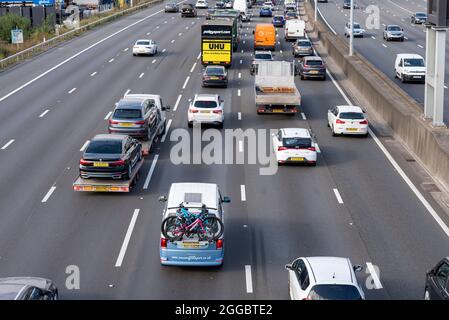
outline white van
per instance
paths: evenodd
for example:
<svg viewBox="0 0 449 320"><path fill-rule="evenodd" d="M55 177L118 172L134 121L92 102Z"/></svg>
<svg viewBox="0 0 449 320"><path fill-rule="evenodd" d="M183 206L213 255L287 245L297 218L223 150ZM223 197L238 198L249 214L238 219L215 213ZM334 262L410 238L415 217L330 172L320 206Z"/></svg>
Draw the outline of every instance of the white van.
<svg viewBox="0 0 449 320"><path fill-rule="evenodd" d="M296 39L305 37L305 23L303 20L297 19L293 19L291 20L287 20L285 26L285 40L287 41L292 40L296 40Z"/></svg>
<svg viewBox="0 0 449 320"><path fill-rule="evenodd" d="M395 67L395 77L399 78L402 82L411 81L425 81L425 77L426 71L425 61L423 57L417 54L399 54L396 56Z"/></svg>

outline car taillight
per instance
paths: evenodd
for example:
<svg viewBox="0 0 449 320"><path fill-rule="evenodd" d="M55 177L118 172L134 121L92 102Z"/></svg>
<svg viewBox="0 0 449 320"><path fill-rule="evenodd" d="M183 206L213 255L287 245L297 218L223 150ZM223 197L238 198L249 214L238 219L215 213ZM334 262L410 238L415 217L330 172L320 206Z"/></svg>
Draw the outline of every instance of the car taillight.
<svg viewBox="0 0 449 320"><path fill-rule="evenodd" d="M163 238L160 239L160 244L161 248L167 248L167 239Z"/></svg>
<svg viewBox="0 0 449 320"><path fill-rule="evenodd" d="M189 113L198 113L198 111L199 110L195 109L190 108L189 111Z"/></svg>
<svg viewBox="0 0 449 320"><path fill-rule="evenodd" d="M94 164L90 161L84 160L85 159L80 159L80 162L78 162L82 165L91 165Z"/></svg>
<svg viewBox="0 0 449 320"><path fill-rule="evenodd" d="M364 120L359 123L360 124L367 125L368 123L368 121L366 120Z"/></svg>
<svg viewBox="0 0 449 320"><path fill-rule="evenodd" d="M218 239L216 242L216 249L222 249L223 247L223 239Z"/></svg>
<svg viewBox="0 0 449 320"><path fill-rule="evenodd" d="M109 121L110 126L112 124L118 124L119 122L118 121L110 120Z"/></svg>
<svg viewBox="0 0 449 320"><path fill-rule="evenodd" d="M343 121L339 119L337 119L336 122L338 124L345 124L345 121Z"/></svg>
<svg viewBox="0 0 449 320"><path fill-rule="evenodd" d="M119 160L117 161L109 162L109 166L114 167L119 166L123 166L125 165L125 161L123 160Z"/></svg>
<svg viewBox="0 0 449 320"><path fill-rule="evenodd" d="M278 147L278 151L282 151L287 150L289 149L286 147Z"/></svg>
<svg viewBox="0 0 449 320"><path fill-rule="evenodd" d="M221 114L222 112L222 110L213 110L213 113L217 114Z"/></svg>
<svg viewBox="0 0 449 320"><path fill-rule="evenodd" d="M145 123L145 121L138 121L136 122L135 123L135 124L140 125L144 125Z"/></svg>
<svg viewBox="0 0 449 320"><path fill-rule="evenodd" d="M307 150L312 151L316 151L316 148L314 147L310 147L308 148L307 149Z"/></svg>

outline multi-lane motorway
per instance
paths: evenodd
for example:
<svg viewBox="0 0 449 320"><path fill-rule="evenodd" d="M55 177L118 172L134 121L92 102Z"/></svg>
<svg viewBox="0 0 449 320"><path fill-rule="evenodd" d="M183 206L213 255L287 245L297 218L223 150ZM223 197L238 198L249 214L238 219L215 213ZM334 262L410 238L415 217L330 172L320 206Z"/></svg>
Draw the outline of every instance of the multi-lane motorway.
<svg viewBox="0 0 449 320"><path fill-rule="evenodd" d="M426 29L424 25L416 24L412 24L410 19L413 14L417 12L426 12L427 6L427 0L356 0L357 7L354 11L354 21L358 22L366 31L365 37L355 39L354 44L355 50L365 57L376 67L392 79L398 85L423 106L424 104L424 84L420 83L401 83L399 79L395 79L394 72L394 66L396 55L402 53L411 53L418 54L425 58L426 56ZM344 36L344 24L349 21L350 9L343 9L343 1L335 0L331 0L327 3L319 3L318 6L322 15L326 21L337 34ZM400 25L404 30L406 38L404 42L387 41L383 39L383 31L386 25ZM445 88L445 108L444 121L447 126L449 123L449 102L448 79L446 79ZM379 28L369 28L373 21L375 11L369 6L374 6L374 9L379 11ZM446 70L445 74L449 74L449 55L446 58ZM445 44L449 46L449 38Z"/></svg>
<svg viewBox="0 0 449 320"><path fill-rule="evenodd" d="M426 271L449 252L449 234L444 231L449 219L428 194L423 191L411 164L405 161L396 150L390 150L396 160L390 160L380 145L391 146L384 138L333 138L326 124L326 112L329 107L348 103L333 81L296 81L303 98L302 115L293 118L281 116L258 116L254 107L253 78L248 71L253 55L252 31L256 23L272 20L256 16L241 28L241 41L229 73L230 82L227 89L201 88L200 31L204 11L196 18L181 18L179 14L163 13L163 3L99 28L0 74L0 277L26 275L40 276L53 279L59 287L60 299L288 299L286 263L299 256L331 255L349 257L353 263L379 267L379 281L372 285L372 273L359 273L359 279L368 299L403 299L422 298ZM260 176L258 165L174 165L170 159L170 133L176 128L187 128L187 102L197 93L217 93L225 99L225 128L241 128L276 129L282 127L307 127L315 133L320 150L317 167L282 167L274 176ZM128 194L102 194L74 193L72 183L77 176L82 147L94 135L107 132L107 117L114 105L126 92L159 94L170 107L168 136L145 161L142 178L134 191ZM158 202L158 196L166 194L171 183L184 181L217 183L224 194L231 197L232 203L226 206L226 253L222 268L193 268L161 267L159 259L160 224L163 205ZM159 43L159 53L153 57L132 57L131 46L139 38L152 38ZM66 289L66 268L72 264L80 269L80 290ZM283 32L279 32L276 60L292 60L291 44L283 41ZM230 146L224 146L223 152L230 152ZM412 180L405 183L404 175Z"/></svg>

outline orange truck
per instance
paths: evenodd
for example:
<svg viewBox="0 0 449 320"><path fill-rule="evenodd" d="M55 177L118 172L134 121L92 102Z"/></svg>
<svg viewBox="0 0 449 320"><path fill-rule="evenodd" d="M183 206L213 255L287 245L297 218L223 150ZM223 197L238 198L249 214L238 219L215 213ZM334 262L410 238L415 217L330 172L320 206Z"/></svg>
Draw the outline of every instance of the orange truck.
<svg viewBox="0 0 449 320"><path fill-rule="evenodd" d="M276 33L275 28L272 24L268 24L257 24L253 32L254 36L254 50L270 50L275 51L276 43Z"/></svg>

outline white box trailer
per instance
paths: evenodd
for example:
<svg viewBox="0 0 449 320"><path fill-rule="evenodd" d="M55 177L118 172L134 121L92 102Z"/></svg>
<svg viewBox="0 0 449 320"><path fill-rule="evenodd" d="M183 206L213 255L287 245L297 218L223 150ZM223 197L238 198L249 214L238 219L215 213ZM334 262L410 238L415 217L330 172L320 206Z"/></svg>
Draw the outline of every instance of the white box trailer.
<svg viewBox="0 0 449 320"><path fill-rule="evenodd" d="M255 74L255 102L258 114L280 113L294 115L297 113L301 103L301 96L296 86L295 81L296 67L294 62L282 61L260 61L256 63Z"/></svg>

